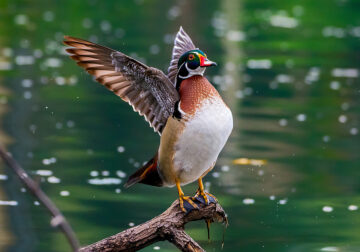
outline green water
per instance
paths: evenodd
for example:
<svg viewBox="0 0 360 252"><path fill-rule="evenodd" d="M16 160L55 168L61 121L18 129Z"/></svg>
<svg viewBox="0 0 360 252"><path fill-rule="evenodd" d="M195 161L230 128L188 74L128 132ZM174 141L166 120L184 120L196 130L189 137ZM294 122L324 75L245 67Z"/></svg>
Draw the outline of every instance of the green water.
<svg viewBox="0 0 360 252"><path fill-rule="evenodd" d="M165 210L177 196L176 188L160 188L138 185L128 189L123 188L125 178L155 153L160 139L142 118L117 97L97 83L65 55L61 43L63 35L71 35L94 41L122 51L165 71L169 63L173 36L181 24L199 46L219 67L206 70L207 77L221 93L234 115L234 130L214 169L206 178L207 186L218 199L229 215L230 226L226 229L224 251L360 251L360 199L360 140L359 136L360 116L360 2L355 0L285 1L236 0L210 1L167 1L154 0L116 1L49 1L1 0L0 5L0 110L5 112L1 119L1 141L12 138L7 147L24 168L37 178L43 189L59 207L72 225L81 243L85 245L145 221ZM70 251L63 235L50 227L47 212L40 206L34 204L35 198L22 190L22 186L9 170L0 167L0 200L17 202L16 206L0 205L0 251ZM208 240L205 223L198 222L187 225L187 232L208 251L221 251L223 225L212 224L210 244ZM242 157L268 160L264 166L234 165L231 161ZM152 251L159 246L161 251L177 251L174 246L162 241L143 250ZM186 194L193 194L197 188L195 184L184 187ZM93 184L106 180L116 184L104 185ZM43 176L36 175L37 170L47 170L42 172Z"/></svg>

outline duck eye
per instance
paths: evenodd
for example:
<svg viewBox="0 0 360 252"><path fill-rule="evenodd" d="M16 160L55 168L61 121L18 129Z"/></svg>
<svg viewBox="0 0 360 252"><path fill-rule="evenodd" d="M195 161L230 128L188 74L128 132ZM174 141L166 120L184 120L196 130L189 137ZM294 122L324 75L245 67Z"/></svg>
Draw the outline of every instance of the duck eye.
<svg viewBox="0 0 360 252"><path fill-rule="evenodd" d="M189 60L193 60L195 58L193 54L190 54L188 58Z"/></svg>

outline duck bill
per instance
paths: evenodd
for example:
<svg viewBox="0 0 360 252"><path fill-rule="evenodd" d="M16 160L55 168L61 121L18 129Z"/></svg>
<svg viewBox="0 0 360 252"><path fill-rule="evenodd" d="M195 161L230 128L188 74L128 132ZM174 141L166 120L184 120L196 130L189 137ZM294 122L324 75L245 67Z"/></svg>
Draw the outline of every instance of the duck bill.
<svg viewBox="0 0 360 252"><path fill-rule="evenodd" d="M217 66L217 64L215 62L211 61L204 57L201 57L200 62L200 66L203 67Z"/></svg>

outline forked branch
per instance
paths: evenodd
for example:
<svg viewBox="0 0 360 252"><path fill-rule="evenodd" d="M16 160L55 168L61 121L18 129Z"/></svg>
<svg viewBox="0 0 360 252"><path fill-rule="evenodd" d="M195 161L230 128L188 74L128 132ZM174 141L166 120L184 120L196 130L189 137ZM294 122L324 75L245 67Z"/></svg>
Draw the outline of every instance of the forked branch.
<svg viewBox="0 0 360 252"><path fill-rule="evenodd" d="M152 244L158 241L166 240L172 243L182 251L189 252L197 252L204 251L184 230L185 224L191 221L202 220L213 222L227 223L227 217L222 207L218 204L212 203L209 205L205 205L201 204L199 210L194 210L187 214L181 211L178 200L175 200L167 210L158 216L144 223L104 239L81 249L80 252L107 252L136 251Z"/></svg>

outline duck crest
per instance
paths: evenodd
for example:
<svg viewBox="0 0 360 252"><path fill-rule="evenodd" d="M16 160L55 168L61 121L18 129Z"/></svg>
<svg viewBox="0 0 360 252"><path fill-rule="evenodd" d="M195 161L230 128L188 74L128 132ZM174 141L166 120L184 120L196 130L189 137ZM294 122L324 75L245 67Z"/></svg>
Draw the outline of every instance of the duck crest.
<svg viewBox="0 0 360 252"><path fill-rule="evenodd" d="M179 89L180 98L179 109L184 113L190 116L194 115L201 106L204 101L214 98L221 99L220 95L214 87L210 83L206 78L200 75L196 75L186 79L181 82Z"/></svg>

